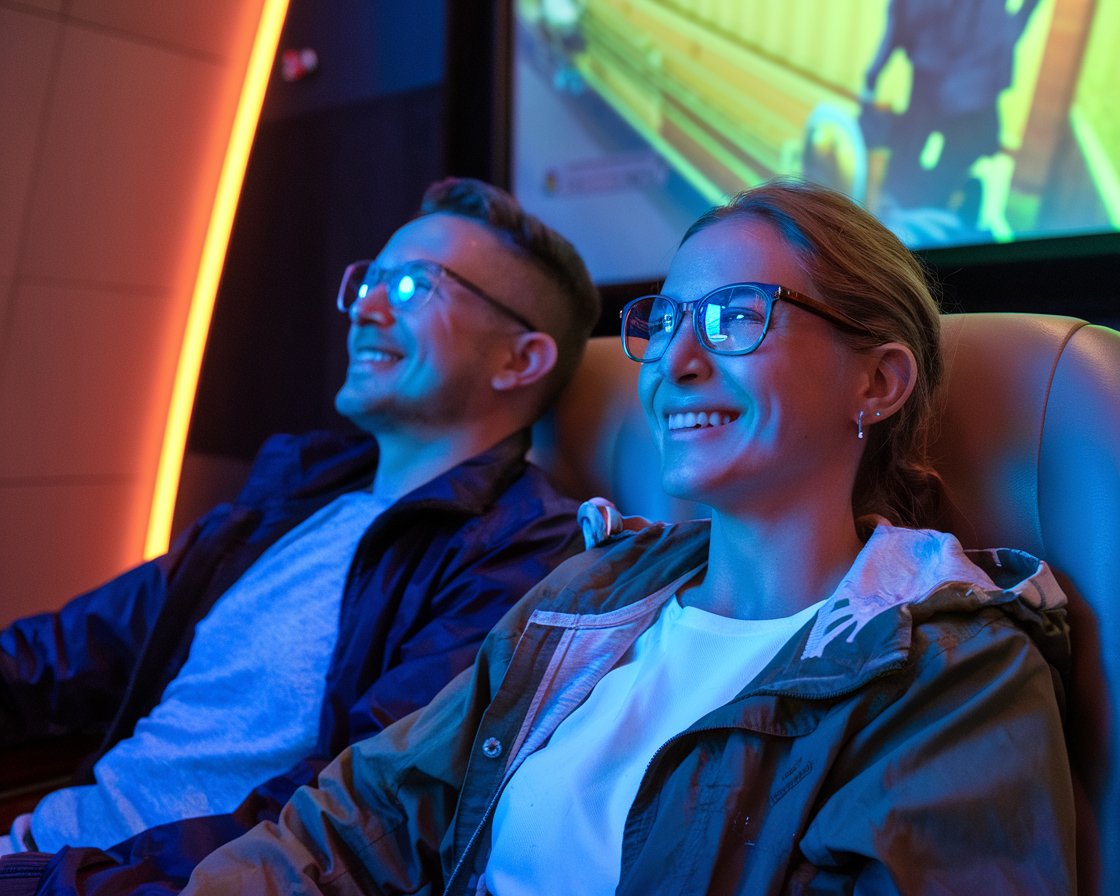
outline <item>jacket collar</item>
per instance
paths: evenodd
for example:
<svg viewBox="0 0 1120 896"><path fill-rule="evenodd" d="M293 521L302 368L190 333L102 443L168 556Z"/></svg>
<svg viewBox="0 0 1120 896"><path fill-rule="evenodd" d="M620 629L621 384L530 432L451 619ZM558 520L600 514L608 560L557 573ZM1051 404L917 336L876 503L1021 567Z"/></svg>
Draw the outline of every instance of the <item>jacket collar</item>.
<svg viewBox="0 0 1120 896"><path fill-rule="evenodd" d="M995 604L1019 621L1034 619L1032 628L1046 636L1063 634L1064 626L1046 618L1049 611L1064 607L1065 598L1046 564L1026 553L1004 549L966 553L954 536L936 531L899 528L881 520L854 564L814 618L781 652L750 691L819 697L855 689L874 677L902 666L909 657L913 625L939 612L971 612ZM673 525L657 525L612 539L576 576L536 605L538 621L575 628L627 620L633 611L654 612L647 599L663 585L701 566L707 559L709 524L705 520Z"/></svg>
<svg viewBox="0 0 1120 896"><path fill-rule="evenodd" d="M401 498L396 504L419 507L440 506L454 507L475 515L483 513L491 507L495 502L524 471L528 465L526 457L531 445L530 429L523 429L512 434L489 449L462 462L442 475L435 477ZM576 525L573 515L573 531Z"/></svg>
<svg viewBox="0 0 1120 896"><path fill-rule="evenodd" d="M379 453L376 439L364 433L314 432L300 437L276 437L267 442L239 499L243 503L254 503L258 492L263 500L276 500L276 494L288 495L297 502L321 503L342 493L368 487L376 474ZM530 430L526 428L512 434L489 449L468 459L403 496L394 506L453 506L473 515L487 510L527 466L526 455L530 446Z"/></svg>

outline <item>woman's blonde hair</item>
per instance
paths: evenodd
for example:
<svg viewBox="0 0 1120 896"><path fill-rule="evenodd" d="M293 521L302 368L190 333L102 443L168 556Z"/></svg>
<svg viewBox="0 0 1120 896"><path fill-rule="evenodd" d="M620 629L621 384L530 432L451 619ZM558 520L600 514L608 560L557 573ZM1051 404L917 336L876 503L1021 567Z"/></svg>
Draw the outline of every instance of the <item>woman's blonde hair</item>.
<svg viewBox="0 0 1120 896"><path fill-rule="evenodd" d="M803 181L782 178L742 192L728 202L705 213L686 231L682 244L699 231L721 221L743 217L769 221L795 253L819 298L863 323L876 336L838 329L840 336L856 351L887 342L898 342L910 348L917 362L916 384L908 400L892 417L867 429L867 445L858 470L852 498L853 512L858 521L876 513L901 526L932 525L938 517L942 495L940 478L928 461L928 444L933 415L934 396L943 376L939 309L919 260L877 219L842 193Z"/></svg>

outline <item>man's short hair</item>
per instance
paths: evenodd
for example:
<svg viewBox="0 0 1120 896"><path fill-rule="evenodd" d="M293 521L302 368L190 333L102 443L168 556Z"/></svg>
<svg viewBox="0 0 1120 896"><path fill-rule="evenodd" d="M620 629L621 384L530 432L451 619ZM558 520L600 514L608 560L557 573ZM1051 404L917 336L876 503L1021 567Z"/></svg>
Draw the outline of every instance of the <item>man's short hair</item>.
<svg viewBox="0 0 1120 896"><path fill-rule="evenodd" d="M587 341L601 314L600 296L580 255L570 242L535 216L525 211L513 196L494 185L472 178L446 178L431 185L424 194L417 217L440 213L449 213L475 220L485 225L516 252L532 264L554 284L556 296L565 303L558 332L549 332L557 342L558 355L557 364L547 380L546 401L550 403L567 383L578 365Z"/></svg>

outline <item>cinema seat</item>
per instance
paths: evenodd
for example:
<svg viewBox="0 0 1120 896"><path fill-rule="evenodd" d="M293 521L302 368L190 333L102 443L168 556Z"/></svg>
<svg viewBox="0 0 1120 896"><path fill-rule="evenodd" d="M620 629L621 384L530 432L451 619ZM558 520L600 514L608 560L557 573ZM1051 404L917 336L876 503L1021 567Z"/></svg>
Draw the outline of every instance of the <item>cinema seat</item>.
<svg viewBox="0 0 1120 896"><path fill-rule="evenodd" d="M1011 313L945 315L944 321L946 376L933 455L947 488L951 511L942 524L968 546L1016 546L1043 558L1052 566L1070 597L1074 659L1067 725L1078 800L1078 852L1080 893L1113 893L1120 884L1120 744L1117 740L1120 689L1120 332L1068 317ZM659 488L658 460L635 395L638 366L624 357L616 337L594 338L579 372L552 415L537 427L534 454L574 496L608 496L625 513L672 521L702 514L702 509L662 494Z"/></svg>

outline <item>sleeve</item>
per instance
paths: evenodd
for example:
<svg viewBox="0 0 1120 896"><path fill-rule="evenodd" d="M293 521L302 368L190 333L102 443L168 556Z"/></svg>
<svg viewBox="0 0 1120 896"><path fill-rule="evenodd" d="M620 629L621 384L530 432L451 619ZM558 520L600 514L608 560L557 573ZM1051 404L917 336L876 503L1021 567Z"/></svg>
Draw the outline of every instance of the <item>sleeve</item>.
<svg viewBox="0 0 1120 896"><path fill-rule="evenodd" d="M362 894L425 892L424 887L442 880L439 846L451 823L467 755L476 722L468 719L471 689L468 671L425 709L388 728L383 734L347 749L321 773L317 788L301 787L274 821L265 821L227 843L217 842L197 867L186 861L171 865L160 830L175 834L177 824L148 830L150 854L136 848L129 865L118 865L109 854L91 849L64 849L53 857L35 856L35 863L14 864L18 856L0 858L0 896L53 893L125 893L165 896L179 892L217 894L275 893L290 896L315 893Z"/></svg>
<svg viewBox="0 0 1120 896"><path fill-rule="evenodd" d="M1052 670L1026 635L997 621L967 638L928 648L912 685L870 724L856 733L842 752L837 779L843 782L826 800L810 824L800 846L815 875L834 873L855 881L855 892L918 894L936 892L1069 893L1075 888L1074 812L1071 777Z"/></svg>
<svg viewBox="0 0 1120 896"><path fill-rule="evenodd" d="M164 563L152 560L71 601L59 611L20 619L0 634L0 746L11 746L30 739L101 729L114 717L136 660L165 596Z"/></svg>
<svg viewBox="0 0 1120 896"><path fill-rule="evenodd" d="M166 554L138 566L69 602L60 611L35 615L17 621L0 633L0 748L36 738L103 730L116 716L138 660L167 601L170 580L198 564L202 545L221 543L221 534L231 518L231 505L221 505L189 526L175 541Z"/></svg>

